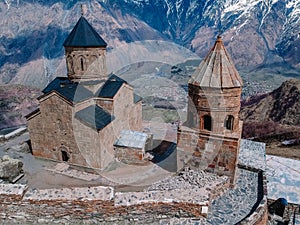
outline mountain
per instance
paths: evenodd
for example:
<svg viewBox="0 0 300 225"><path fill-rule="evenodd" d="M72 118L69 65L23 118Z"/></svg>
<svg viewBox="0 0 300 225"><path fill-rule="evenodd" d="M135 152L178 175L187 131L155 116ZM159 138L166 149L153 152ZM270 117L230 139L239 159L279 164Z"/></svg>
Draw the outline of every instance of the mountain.
<svg viewBox="0 0 300 225"><path fill-rule="evenodd" d="M38 104L37 96L41 95L40 89L32 88L21 85L0 85L0 129L8 127L12 127L21 125L26 124L25 116L37 108Z"/></svg>
<svg viewBox="0 0 300 225"><path fill-rule="evenodd" d="M242 101L240 116L243 121L243 127L242 138L250 138L257 141L266 143L266 154L275 155L292 158L300 160L300 113L299 115L300 107L300 79L292 79L286 81L278 88L270 93L250 97Z"/></svg>
<svg viewBox="0 0 300 225"><path fill-rule="evenodd" d="M300 79L292 79L285 82L277 89L270 93L258 96L254 96L247 99L242 102L242 107L240 115L242 120L246 122L257 121L255 122L270 121L285 125L300 126L300 112L299 114L300 106Z"/></svg>
<svg viewBox="0 0 300 225"><path fill-rule="evenodd" d="M145 22L168 38L197 52L201 57L205 56L215 39L216 35L220 32L224 38L225 44L231 52L235 63L240 67L248 66L252 67L267 63L281 62L300 68L300 53L296 50L300 43L299 34L299 14L300 1L298 0L231 0L204 0L200 1L194 0L155 0L151 1L133 0L112 0L110 1L105 1L107 5L122 8L124 12L134 15Z"/></svg>
<svg viewBox="0 0 300 225"><path fill-rule="evenodd" d="M174 65L188 58L204 57L213 44L219 32L225 44L239 70L243 73L246 80L270 80L267 86L286 79L286 77L299 77L300 71L300 40L299 36L300 26L300 0L153 0L96 0L84 1L50 0L24 0L8 1L0 1L0 15L2 19L0 23L0 83L19 83L42 88L56 76L61 76L66 74L63 48L62 43L80 16L80 4L86 4L88 9L87 18L108 44L108 61L109 71L116 71L126 65L140 61L149 61L166 62Z"/></svg>

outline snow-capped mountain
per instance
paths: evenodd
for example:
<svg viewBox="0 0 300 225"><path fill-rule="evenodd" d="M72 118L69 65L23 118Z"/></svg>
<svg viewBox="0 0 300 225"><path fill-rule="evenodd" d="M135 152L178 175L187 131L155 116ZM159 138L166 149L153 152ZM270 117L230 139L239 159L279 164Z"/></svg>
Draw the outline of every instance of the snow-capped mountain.
<svg viewBox="0 0 300 225"><path fill-rule="evenodd" d="M168 38L197 52L200 56L204 56L219 32L221 33L237 65L241 67L253 67L267 63L285 63L300 68L300 54L296 47L299 46L300 20L300 0L207 0L157 0L149 1L123 0L112 0L105 3L111 5L117 5L127 13L136 16L157 30Z"/></svg>
<svg viewBox="0 0 300 225"><path fill-rule="evenodd" d="M2 19L0 23L0 83L7 83L14 82L42 86L65 69L62 43L80 16L80 4L86 4L88 8L87 18L108 43L109 54L113 55L114 60L124 61L124 57L132 57L136 55L141 59L155 53L158 57L157 61L166 60L172 57L171 63L192 55L193 51L201 57L205 56L215 40L217 35L221 34L225 44L238 68L243 70L276 73L283 73L287 76L299 76L300 66L300 0L88 0L78 1L62 0L0 0L0 15ZM124 47L126 54L116 54L113 50L120 49L120 45ZM137 40L139 44L129 48Z"/></svg>

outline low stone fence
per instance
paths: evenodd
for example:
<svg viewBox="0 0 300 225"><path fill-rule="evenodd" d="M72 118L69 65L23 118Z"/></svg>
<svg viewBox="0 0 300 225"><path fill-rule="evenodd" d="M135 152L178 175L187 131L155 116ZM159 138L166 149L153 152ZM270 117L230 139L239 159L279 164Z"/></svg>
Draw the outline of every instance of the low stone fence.
<svg viewBox="0 0 300 225"><path fill-rule="evenodd" d="M8 202L9 203L22 200L24 194L27 189L27 187L26 185L14 184L0 184L0 202L4 203Z"/></svg>
<svg viewBox="0 0 300 225"><path fill-rule="evenodd" d="M182 172L176 176L171 176L162 181L155 183L143 191L137 192L115 192L113 187L106 186L61 188L53 189L29 189L26 185L12 184L1 184L0 189L0 203L2 210L0 208L0 215L13 214L20 211L28 215L39 217L50 217L59 218L67 215L73 218L92 218L97 217L99 221L121 221L125 219L132 220L146 219L150 223L159 219L178 218L202 218L206 217L209 211L210 203L214 197L219 196L218 192L229 186L230 182L228 177L222 177L202 171L187 170Z"/></svg>
<svg viewBox="0 0 300 225"><path fill-rule="evenodd" d="M23 200L28 201L26 200L39 201L55 201L59 200L63 201L64 200L72 201L79 200L83 201L87 200L91 201L95 200L108 201L112 201L114 197L114 189L111 187L95 186L97 187L82 187L55 189L29 189L26 193L23 198Z"/></svg>
<svg viewBox="0 0 300 225"><path fill-rule="evenodd" d="M180 217L191 217L189 216L197 217L202 216L206 217L208 212L210 202L208 200L204 201L198 201L202 199L203 194L198 190L194 192L190 190L172 190L168 191L159 191L137 192L124 192L126 193L117 192L115 196L115 207L123 206L124 207L142 205L144 206L144 204L149 205L149 203L153 206L163 206L163 208L169 207L171 211L168 212L166 210L165 213L175 216L180 212ZM196 196L202 196L198 200ZM160 209L158 212L164 214ZM154 211L153 209L150 211Z"/></svg>
<svg viewBox="0 0 300 225"><path fill-rule="evenodd" d="M82 220L83 219L95 219L101 222L136 221L151 223L160 219L175 218L179 218L198 217L205 216L207 212L202 210L202 205L194 203L180 202L161 202L159 201L155 202L147 201L129 205L115 204L115 200L121 196L121 193L114 193L113 188L109 187L66 188L58 189L47 189L43 190L31 189L27 189L26 185L1 184L0 189L0 220L4 221L11 216L15 220L22 219L26 221L31 218L43 218L52 219L69 218Z"/></svg>
<svg viewBox="0 0 300 225"><path fill-rule="evenodd" d="M158 191L136 192L117 192L115 196L115 206L127 206L140 204L147 203L171 203L175 202L180 203L185 203L198 205L205 206L209 206L209 200L207 191L203 189L199 189L195 190L180 190Z"/></svg>
<svg viewBox="0 0 300 225"><path fill-rule="evenodd" d="M28 130L27 129L26 127L21 127L13 131L3 135L0 135L0 141L4 141L14 137L20 135Z"/></svg>
<svg viewBox="0 0 300 225"><path fill-rule="evenodd" d="M228 177L222 177L202 171L195 171L190 170L182 172L176 176L171 176L162 181L155 183L143 191L139 192L115 192L113 188L108 186L82 187L51 189L29 189L26 185L14 184L0 184L0 219L5 220L13 215L13 220L19 217L28 222L29 218L48 219L48 221L65 219L72 220L77 219L81 221L85 219L112 224L120 223L126 221L131 224L154 224L161 220L167 220L173 218L195 218L201 220L205 218L209 212L211 200L217 197L229 187L230 181ZM258 198L257 204L249 215L242 220L239 224L249 224L258 225L267 220L267 202L264 194L262 198ZM265 178L261 172L262 177L258 178L263 182Z"/></svg>

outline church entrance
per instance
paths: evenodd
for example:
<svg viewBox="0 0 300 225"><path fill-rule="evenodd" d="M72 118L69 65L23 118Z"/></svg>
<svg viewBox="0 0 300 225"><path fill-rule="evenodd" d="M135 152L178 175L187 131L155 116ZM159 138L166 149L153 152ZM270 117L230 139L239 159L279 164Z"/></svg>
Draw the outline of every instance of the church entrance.
<svg viewBox="0 0 300 225"><path fill-rule="evenodd" d="M62 161L68 162L70 158L70 157L67 151L63 150L61 150Z"/></svg>

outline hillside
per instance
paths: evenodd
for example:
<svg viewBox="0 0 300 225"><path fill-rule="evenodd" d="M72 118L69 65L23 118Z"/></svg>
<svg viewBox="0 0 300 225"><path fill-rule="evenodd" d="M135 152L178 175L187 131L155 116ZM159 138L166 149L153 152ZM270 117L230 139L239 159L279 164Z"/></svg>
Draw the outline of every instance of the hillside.
<svg viewBox="0 0 300 225"><path fill-rule="evenodd" d="M300 0L273 0L269 1L261 0L240 1L216 0L205 1L191 0L186 1L178 0L155 0L151 1L129 0L110 0L74 1L58 0L44 1L21 0L23 1L0 1L0 25L0 83L17 83L42 88L56 76L64 76L66 71L62 43L80 16L80 4L86 4L88 9L87 18L108 44L108 61L109 71L115 71L129 64L144 61L166 62L172 65L182 62L189 57L204 57L215 40L218 33L222 34L224 42L238 69L246 75L249 79L263 81L266 86L276 86L288 77L299 77L300 72L299 33L300 15L299 10ZM113 62L118 62L116 66Z"/></svg>
<svg viewBox="0 0 300 225"><path fill-rule="evenodd" d="M0 129L8 127L11 127L26 124L25 116L34 110L38 105L38 101L36 98L41 94L40 90L20 85L0 85Z"/></svg>
<svg viewBox="0 0 300 225"><path fill-rule="evenodd" d="M243 122L243 132L242 134L243 138L249 138L266 143L266 150L267 154L287 157L300 160L300 80L294 79L285 82L278 88L271 93L250 97L242 101L242 107L240 115Z"/></svg>
<svg viewBox="0 0 300 225"><path fill-rule="evenodd" d="M278 88L271 93L258 96L251 97L246 99L242 102L242 109L240 115L242 120L247 121L271 121L286 125L300 126L300 79L293 79L285 82Z"/></svg>

